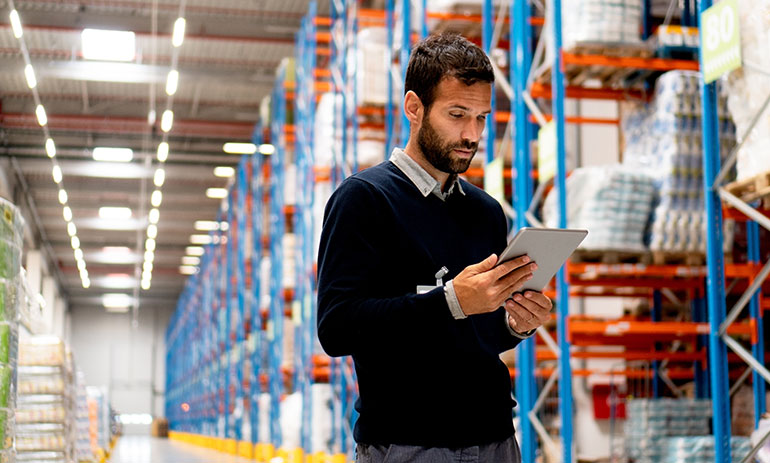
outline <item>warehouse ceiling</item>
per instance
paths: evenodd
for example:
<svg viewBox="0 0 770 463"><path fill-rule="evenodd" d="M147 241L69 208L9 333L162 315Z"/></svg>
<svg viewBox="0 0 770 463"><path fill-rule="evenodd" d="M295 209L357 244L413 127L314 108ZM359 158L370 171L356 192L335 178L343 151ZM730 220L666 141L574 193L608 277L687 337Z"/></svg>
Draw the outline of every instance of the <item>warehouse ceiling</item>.
<svg viewBox="0 0 770 463"><path fill-rule="evenodd" d="M37 78L37 90L48 117L48 130L56 145L56 153L91 284L84 289L60 203L58 187L52 178L52 162L46 154L44 133L36 118L36 102L25 78L25 60L9 20L9 2L0 1L0 156L11 156L16 176L22 178L39 220L32 227L52 254L65 297L71 306L103 309L103 294L124 293L134 298L136 307L153 309L175 304L187 277L179 269L193 233L207 233L195 230L194 221L215 220L221 200L206 197L206 188L227 186L228 179L214 176L214 167L236 165L239 156L223 153L224 142L249 142L258 116L260 100L271 92L275 70L282 58L294 55L294 35L309 5L305 0L186 0L184 7L187 34L178 52L179 87L173 98L174 124L168 136L169 150L150 290L139 289L154 173L157 167L156 150L163 137L159 122L167 104L166 81L175 53L170 38L181 7L177 0L15 0L30 58ZM80 33L86 28L132 31L136 34L136 59L123 63L84 60ZM134 158L128 163L95 161L92 155L95 147L132 148ZM115 222L99 218L99 207L130 207L132 217ZM318 3L319 12L328 12L328 0ZM157 116L154 125L148 124L148 116L153 109Z"/></svg>

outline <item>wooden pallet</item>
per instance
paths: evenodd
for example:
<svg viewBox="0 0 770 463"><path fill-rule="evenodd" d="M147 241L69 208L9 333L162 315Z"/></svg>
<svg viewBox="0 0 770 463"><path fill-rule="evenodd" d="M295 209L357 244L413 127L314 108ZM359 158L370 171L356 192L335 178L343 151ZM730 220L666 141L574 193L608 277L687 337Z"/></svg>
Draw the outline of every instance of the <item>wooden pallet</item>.
<svg viewBox="0 0 770 463"><path fill-rule="evenodd" d="M770 208L770 171L768 171L743 180L731 182L725 186L725 189L732 194L740 198L744 201L748 203L755 201L760 200L763 208Z"/></svg>
<svg viewBox="0 0 770 463"><path fill-rule="evenodd" d="M649 265L651 261L649 252L606 250L583 250L579 249L572 254L570 261L574 263L598 263L610 265L621 264L640 264Z"/></svg>
<svg viewBox="0 0 770 463"><path fill-rule="evenodd" d="M651 253L652 257L652 262L656 265L673 265L696 266L702 266L705 262L705 255L699 252L682 252L660 251L654 251Z"/></svg>
<svg viewBox="0 0 770 463"><path fill-rule="evenodd" d="M598 80L602 86L611 88L623 86L627 78L642 71L631 68L619 68L603 66L584 66L572 64L566 64L564 74L569 86L580 86L589 80ZM609 43L579 42L569 49L563 51L567 54L578 55L597 55L613 57L648 58L653 55L652 50L645 45L614 44ZM551 82L551 69L547 69L537 80L538 83L547 84Z"/></svg>

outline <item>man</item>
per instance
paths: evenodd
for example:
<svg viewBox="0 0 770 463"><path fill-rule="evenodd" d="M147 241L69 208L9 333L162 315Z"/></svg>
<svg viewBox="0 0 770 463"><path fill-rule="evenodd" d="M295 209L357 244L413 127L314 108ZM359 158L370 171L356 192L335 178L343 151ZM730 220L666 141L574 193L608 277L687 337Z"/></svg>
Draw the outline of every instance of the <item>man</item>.
<svg viewBox="0 0 770 463"><path fill-rule="evenodd" d="M521 457L514 436L510 376L498 354L514 347L547 319L552 302L539 292L516 293L537 267L525 256L497 265L497 254L506 247L507 222L499 204L481 190L457 177L468 168L477 148L490 107L494 74L487 56L477 47L458 35L429 36L414 48L406 73L404 111L410 123L410 137L404 150L395 149L390 160L346 179L327 203L319 253L318 334L322 346L330 356L352 355L359 381L358 419L354 431L359 462L519 462Z"/></svg>

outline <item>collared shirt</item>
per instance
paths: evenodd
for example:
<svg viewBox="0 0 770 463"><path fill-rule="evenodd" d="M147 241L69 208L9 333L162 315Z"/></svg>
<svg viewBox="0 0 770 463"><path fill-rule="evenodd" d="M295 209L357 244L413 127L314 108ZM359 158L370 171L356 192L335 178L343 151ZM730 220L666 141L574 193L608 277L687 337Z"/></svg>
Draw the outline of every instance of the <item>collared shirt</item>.
<svg viewBox="0 0 770 463"><path fill-rule="evenodd" d="M463 195L465 195L461 184L459 178L456 174L452 174L448 180L450 185L447 191L443 193L441 183L434 178L421 166L401 149L395 148L391 154L390 161L400 169L412 182L426 199L431 193L443 201L445 201L452 194L455 189ZM453 285L453 280L449 280L444 286L445 297L451 313L455 319L463 319L468 317L463 311ZM532 335L534 331L523 334L517 332L512 329L509 322L509 317L507 314L506 319L506 326L511 334L517 337L524 339Z"/></svg>

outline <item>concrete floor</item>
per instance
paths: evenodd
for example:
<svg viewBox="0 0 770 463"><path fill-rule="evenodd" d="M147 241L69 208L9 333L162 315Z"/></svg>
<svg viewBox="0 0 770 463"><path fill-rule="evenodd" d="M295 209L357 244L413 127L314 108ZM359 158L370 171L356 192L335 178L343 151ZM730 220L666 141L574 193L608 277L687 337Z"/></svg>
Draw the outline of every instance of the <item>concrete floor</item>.
<svg viewBox="0 0 770 463"><path fill-rule="evenodd" d="M254 461L230 455L180 442L140 435L125 435L119 438L108 463L252 463Z"/></svg>

